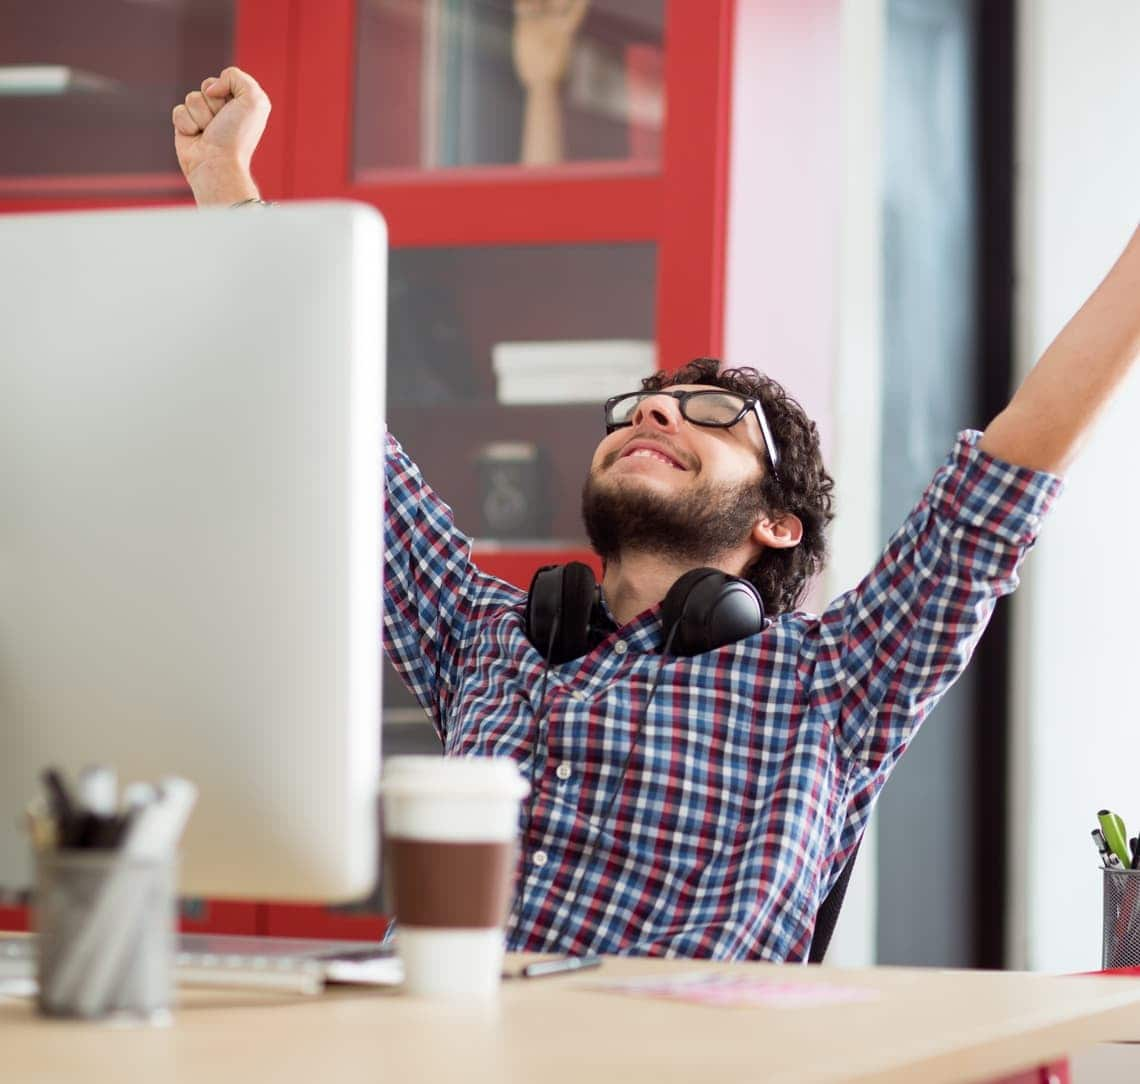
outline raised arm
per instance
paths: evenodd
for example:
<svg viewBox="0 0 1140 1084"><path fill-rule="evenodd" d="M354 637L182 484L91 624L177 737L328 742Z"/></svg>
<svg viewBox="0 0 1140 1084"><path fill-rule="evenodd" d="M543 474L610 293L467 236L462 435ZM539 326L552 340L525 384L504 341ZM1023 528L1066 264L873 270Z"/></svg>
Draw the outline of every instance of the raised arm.
<svg viewBox="0 0 1140 1084"><path fill-rule="evenodd" d="M1006 462L1060 474L1070 466L1091 426L1140 355L1140 228L1110 272L1046 350L1005 409L987 427L979 447Z"/></svg>
<svg viewBox="0 0 1140 1084"><path fill-rule="evenodd" d="M199 90L190 92L182 103L173 109L172 120L175 131L175 148L179 163L199 206L228 205L259 198L258 189L252 178L251 161L267 122L271 106L269 98L253 78L237 67L228 67L217 76L205 79Z"/></svg>

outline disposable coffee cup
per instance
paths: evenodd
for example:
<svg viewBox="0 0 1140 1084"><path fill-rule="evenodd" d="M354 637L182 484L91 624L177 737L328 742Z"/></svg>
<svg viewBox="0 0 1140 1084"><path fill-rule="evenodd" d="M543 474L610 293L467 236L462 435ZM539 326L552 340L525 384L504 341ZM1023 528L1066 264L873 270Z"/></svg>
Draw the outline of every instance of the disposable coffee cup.
<svg viewBox="0 0 1140 1084"><path fill-rule="evenodd" d="M491 996L499 989L504 957L504 927L509 912L516 860L520 802L529 790L514 761L504 758L393 757L387 761L381 787L384 811L386 864L394 886L397 951L404 965L406 993L430 996Z"/></svg>

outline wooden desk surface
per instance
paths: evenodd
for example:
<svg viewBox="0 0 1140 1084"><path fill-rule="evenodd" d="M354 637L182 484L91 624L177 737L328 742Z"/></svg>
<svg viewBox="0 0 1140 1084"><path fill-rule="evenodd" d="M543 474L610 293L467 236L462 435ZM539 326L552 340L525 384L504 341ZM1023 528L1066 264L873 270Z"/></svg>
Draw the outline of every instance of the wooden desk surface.
<svg viewBox="0 0 1140 1084"><path fill-rule="evenodd" d="M854 970L757 964L736 965L612 958L595 971L570 976L505 983L498 1001L484 1006L435 1003L384 990L344 988L311 998L230 991L185 990L170 1028L123 1028L39 1019L30 1001L0 997L0 1078L16 1082L188 1082L210 1084L272 1080L274 1084L389 1081L558 1082L589 1084L711 1080L715 1082L920 1081L924 1084L983 1079L1048 1061L1099 1040L1140 1038L1140 979L1055 977L1034 974L890 968ZM809 1008L713 1008L588 990L600 980L730 969L781 982L868 987L877 992L874 1000Z"/></svg>

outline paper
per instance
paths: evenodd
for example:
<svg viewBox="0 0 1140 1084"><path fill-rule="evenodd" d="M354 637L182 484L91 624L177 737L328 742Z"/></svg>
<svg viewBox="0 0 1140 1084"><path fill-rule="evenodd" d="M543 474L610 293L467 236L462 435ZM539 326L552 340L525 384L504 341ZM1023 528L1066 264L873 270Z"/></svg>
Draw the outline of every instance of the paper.
<svg viewBox="0 0 1140 1084"><path fill-rule="evenodd" d="M25 998L35 996L38 990L37 982L34 978L24 977L12 977L10 978L0 978L0 997Z"/></svg>
<svg viewBox="0 0 1140 1084"><path fill-rule="evenodd" d="M402 961L394 956L360 961L350 960L336 960L328 962L325 966L325 981L329 983L343 983L367 985L397 985L403 982L404 976Z"/></svg>
<svg viewBox="0 0 1140 1084"><path fill-rule="evenodd" d="M693 974L656 978L621 980L591 984L592 990L679 1001L716 1007L738 1007L809 1008L825 1005L858 1003L880 999L879 992L868 988L835 984L802 983L717 972L701 972Z"/></svg>

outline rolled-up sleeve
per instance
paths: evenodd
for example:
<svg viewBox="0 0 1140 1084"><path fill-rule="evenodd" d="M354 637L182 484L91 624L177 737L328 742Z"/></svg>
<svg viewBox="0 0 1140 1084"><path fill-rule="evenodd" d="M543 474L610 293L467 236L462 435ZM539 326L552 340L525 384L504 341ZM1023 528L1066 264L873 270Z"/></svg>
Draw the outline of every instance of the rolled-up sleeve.
<svg viewBox="0 0 1140 1084"><path fill-rule="evenodd" d="M451 508L438 497L393 436L387 434L385 454L386 496L384 602L385 650L410 691L431 717L441 738L445 739L446 706L443 702L463 653L471 619L496 607L518 606L525 595L514 587L479 571L471 560L471 539L455 526Z"/></svg>
<svg viewBox="0 0 1140 1084"><path fill-rule="evenodd" d="M979 432L960 433L954 448L872 570L855 588L826 608L803 648L811 671L810 694L813 709L824 714L831 726L839 757L860 775L878 777L889 771L926 715L966 666L998 600L1018 585L1018 568L1036 541L1041 521L1061 489L1061 480L1053 475L1003 462L978 449Z"/></svg>

